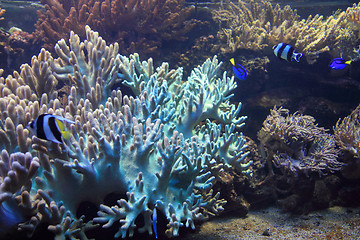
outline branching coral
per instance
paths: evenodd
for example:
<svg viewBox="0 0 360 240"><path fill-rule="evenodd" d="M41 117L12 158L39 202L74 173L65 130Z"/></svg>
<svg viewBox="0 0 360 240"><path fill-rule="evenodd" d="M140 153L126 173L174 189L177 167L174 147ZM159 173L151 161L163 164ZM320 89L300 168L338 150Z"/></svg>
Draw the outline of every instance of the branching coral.
<svg viewBox="0 0 360 240"><path fill-rule="evenodd" d="M344 48L350 44L355 40L355 37L350 29L348 29L345 19L345 12L342 12L337 15L329 16L325 20L323 16L317 15L313 17L310 15L306 20L304 19L295 23L288 31L288 35L292 37L291 41L295 41L294 46L298 48L306 56L307 60L310 64L315 62L319 54L325 52L329 52L334 56L338 56L341 52L341 48Z"/></svg>
<svg viewBox="0 0 360 240"><path fill-rule="evenodd" d="M230 104L231 93L236 87L235 79L219 73L221 64L215 57L194 69L186 81L182 81L182 69L171 70L166 62L156 69L151 59L141 62L138 53L127 57L118 55L118 44L107 46L97 33L86 27L86 39L83 43L72 31L68 46L62 39L55 47L60 58L53 59L49 52L42 50L38 57L34 57L31 66L23 65L21 72L7 77L5 82L2 78L1 106L4 110L1 117L4 136L13 136L3 152L4 159L13 152L14 156L19 156L17 145L22 142L15 137L15 125L27 140L28 133L24 125L42 113L56 114L77 122L70 126L71 136L60 145L33 137L31 146L27 145L22 148L32 154L26 153L27 181L36 173L35 182L19 184L26 186L12 192L6 189L1 191L2 196L17 204L10 214L21 213L15 225L32 235L39 224L48 224L48 229L58 237L83 238L86 230L100 225L106 228L119 221L121 225L114 237L133 236L135 229L153 234L152 211L160 211L168 220L167 236L177 236L182 226L195 228L194 221L203 220L222 211L226 201L220 199L220 193L214 193L212 189L216 174L223 167L234 167L248 174L247 167L252 163L242 164L246 155L244 138L236 129L244 124L245 117L238 117L241 105ZM88 223L76 216L76 211L82 201L90 201L99 206L98 216ZM61 79L72 85L67 105L62 107L52 86ZM128 196L117 200L118 205L108 206L102 202L109 193L119 193ZM123 96L121 91L113 88L121 81L132 89L136 97ZM145 221L143 227L136 226L135 219L141 215ZM9 167L3 167L1 182L5 182ZM8 108L24 111L14 116ZM6 122L12 121L13 127L7 127ZM41 87L45 82L49 87ZM16 172L18 164L13 164ZM224 129L220 123L226 124Z"/></svg>
<svg viewBox="0 0 360 240"><path fill-rule="evenodd" d="M347 8L346 13L346 19L350 22L354 23L357 27L359 32L360 30L360 3L356 4L353 4L353 7L351 7ZM360 37L359 35L358 37Z"/></svg>
<svg viewBox="0 0 360 240"><path fill-rule="evenodd" d="M246 2L242 1L235 3L230 2L228 9L215 11L214 19L219 22L221 28L218 34L219 38L223 43L219 45L222 52L234 52L240 49L248 49L257 51L281 42L285 42L293 45L306 56L307 60L310 64L314 63L320 53L329 52L334 56L341 54L346 55L350 54L346 50L348 46L353 44L358 37L348 25L346 19L356 21L356 6L352 9L349 8L346 12L341 12L327 18L319 15L313 16L300 20L298 15L288 5L282 9L278 5L272 6L270 2L264 0L259 3L252 0Z"/></svg>
<svg viewBox="0 0 360 240"><path fill-rule="evenodd" d="M335 141L333 136L327 133L325 129L317 126L313 117L296 113L290 115L287 109L273 107L275 108L270 111L270 114L263 123L263 127L258 134L260 142L266 149L275 166L282 168L285 172L297 176L300 172L307 175L312 172L317 172L321 175L340 170L344 164L337 160L338 151L335 147Z"/></svg>
<svg viewBox="0 0 360 240"><path fill-rule="evenodd" d="M60 39L66 39L71 30L83 37L85 37L84 25L88 25L99 32L102 37L107 41L112 43L116 42L119 43L121 53L125 54L136 51L142 54L156 54L155 50L162 46L163 42L168 40L183 41L187 39L186 34L196 25L196 20L187 20L193 11L192 7L184 7L185 0L98 0L84 1L43 0L41 1L45 6L47 12L38 12L39 19L36 25L36 33L37 39L43 41L47 49L52 49L52 46Z"/></svg>
<svg viewBox="0 0 360 240"><path fill-rule="evenodd" d="M294 12L288 5L282 10L278 4L273 7L270 2L266 1L256 2L252 0L247 2L238 0L237 3L230 2L227 9L220 10L214 12L214 18L220 25L220 30L217 37L222 41L228 44L222 44L221 52L234 52L238 49L260 50L266 47L270 44L275 44L279 42L286 41L288 36L285 35L285 30L294 24L299 18L295 10Z"/></svg>

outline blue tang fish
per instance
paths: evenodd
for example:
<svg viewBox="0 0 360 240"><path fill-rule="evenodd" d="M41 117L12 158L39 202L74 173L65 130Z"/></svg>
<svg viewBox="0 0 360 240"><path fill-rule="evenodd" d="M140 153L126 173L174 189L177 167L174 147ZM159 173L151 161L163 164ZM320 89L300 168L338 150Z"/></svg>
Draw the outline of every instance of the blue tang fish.
<svg viewBox="0 0 360 240"><path fill-rule="evenodd" d="M345 68L346 66L351 64L351 60L347 61L346 61L342 58L336 58L330 63L329 67L332 69L337 70L341 70Z"/></svg>
<svg viewBox="0 0 360 240"><path fill-rule="evenodd" d="M296 62L300 62L300 58L301 58L303 54L301 53L295 53L296 49L292 46L288 44L284 43L280 43L273 46L274 54L280 59L288 61L292 61L293 58Z"/></svg>
<svg viewBox="0 0 360 240"><path fill-rule="evenodd" d="M247 70L241 65L237 63L235 63L234 58L231 58L230 61L233 66L232 68L233 70L234 75L241 80L245 80L247 78L248 74Z"/></svg>

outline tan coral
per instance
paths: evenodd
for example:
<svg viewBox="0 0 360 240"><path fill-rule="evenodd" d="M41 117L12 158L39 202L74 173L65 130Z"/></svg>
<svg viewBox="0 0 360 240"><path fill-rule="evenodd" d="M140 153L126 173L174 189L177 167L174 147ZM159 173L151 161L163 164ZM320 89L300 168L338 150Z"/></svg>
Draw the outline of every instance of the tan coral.
<svg viewBox="0 0 360 240"><path fill-rule="evenodd" d="M360 158L360 137L359 133L360 123L360 104L351 114L343 119L344 120L339 119L334 128L334 134L336 142L340 149L344 151L349 152L356 158Z"/></svg>
<svg viewBox="0 0 360 240"><path fill-rule="evenodd" d="M346 13L346 19L351 22L357 25L360 30L360 2L357 4L353 3L353 7L351 7L347 8Z"/></svg>
<svg viewBox="0 0 360 240"><path fill-rule="evenodd" d="M262 1L259 3L253 0L246 2L238 0L236 3L230 2L227 9L221 9L217 11L214 11L214 20L218 22L221 28L218 34L218 38L223 42L228 44L220 44L221 48L220 48L223 53L234 52L238 49L242 49L259 50L263 49L271 44L275 44L281 41L285 41L284 29L285 29L292 25L299 17L296 12L287 5L283 10L278 4L273 7L269 1Z"/></svg>
<svg viewBox="0 0 360 240"><path fill-rule="evenodd" d="M347 51L348 46L350 46L360 37L355 34L353 29L347 24L347 20L354 22L358 24L359 14L359 6L354 4L354 8L348 8L346 12L337 12L333 15L326 18L320 15L310 16L306 19L300 20L295 10L287 6L282 9L278 5L272 6L270 2L262 0L259 4L252 0L248 1L239 1L236 3L229 2L227 10L222 9L214 12L214 19L219 23L221 30L217 33L220 40L219 48L222 53L233 53L237 50L242 49L247 49L257 51L281 42L284 42L292 45L305 55L309 64L315 63L320 53L328 52L335 57L340 55L347 56L352 52Z"/></svg>

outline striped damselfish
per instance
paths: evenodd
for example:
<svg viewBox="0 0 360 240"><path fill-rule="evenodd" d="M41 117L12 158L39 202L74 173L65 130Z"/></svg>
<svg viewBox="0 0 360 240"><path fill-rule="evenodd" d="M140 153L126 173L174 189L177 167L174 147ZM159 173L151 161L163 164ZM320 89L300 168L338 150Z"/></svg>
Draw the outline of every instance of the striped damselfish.
<svg viewBox="0 0 360 240"><path fill-rule="evenodd" d="M285 61L290 61L293 59L295 59L295 61L299 62L301 57L302 57L302 53L296 53L295 51L296 49L292 46L288 44L284 43L280 43L273 46L274 54L280 59L287 60Z"/></svg>
<svg viewBox="0 0 360 240"><path fill-rule="evenodd" d="M39 116L38 117L38 118L31 122L27 127L28 128L39 138L51 141L57 143L62 143L62 138L67 139L69 139L70 135L70 131L66 130L65 129L64 121L69 122L67 123L75 124L75 122L70 120L63 117L50 114L43 114Z"/></svg>
<svg viewBox="0 0 360 240"><path fill-rule="evenodd" d="M234 75L238 78L242 80L245 80L247 78L248 74L247 70L241 65L237 63L236 64L234 58L231 58L230 61L233 66L232 67Z"/></svg>

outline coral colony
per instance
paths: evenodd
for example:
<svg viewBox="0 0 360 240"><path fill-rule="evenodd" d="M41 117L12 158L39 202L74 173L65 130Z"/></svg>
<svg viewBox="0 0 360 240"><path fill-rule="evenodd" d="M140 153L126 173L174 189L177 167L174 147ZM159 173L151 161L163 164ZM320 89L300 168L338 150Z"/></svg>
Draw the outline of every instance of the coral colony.
<svg viewBox="0 0 360 240"><path fill-rule="evenodd" d="M43 48L39 55L32 58L31 65L23 64L20 71L1 79L0 118L0 143L2 150L0 157L0 199L2 215L12 220L2 224L2 233L14 228L31 236L40 224L47 224L49 231L61 238L86 238L85 230L96 227L110 228L116 221L122 223L114 237L133 236L135 230L152 234L156 229L156 215L163 214L168 220L166 235L170 237L179 235L180 226L195 228L194 221L206 219L221 212L225 203L212 189L216 174L223 168L233 167L250 174L248 167L252 162L244 163L246 145L242 134L236 130L244 124L245 117L238 117L241 107L230 103L231 93L236 87L235 80L220 72L220 64L215 56L193 70L187 80L183 79L181 68L170 70L167 62L154 69L152 59L141 62L138 54L133 54L129 58L118 54L118 43L108 46L98 33L86 26L86 40L82 43L78 35L71 33L68 46L63 39L56 44L55 50L59 58L55 58ZM68 125L71 135L70 139L63 139L63 145L41 139L31 135L25 126L40 115L46 113L56 115L76 122ZM86 200L98 205L98 215L89 222L85 222L84 217L76 218L77 207ZM71 86L69 97L64 105L60 104L55 87L59 80ZM103 199L110 193L127 194L113 206L104 205ZM113 90L121 83L130 87L135 96L122 95L121 90ZM142 215L144 222L141 228L135 225L135 219Z"/></svg>

